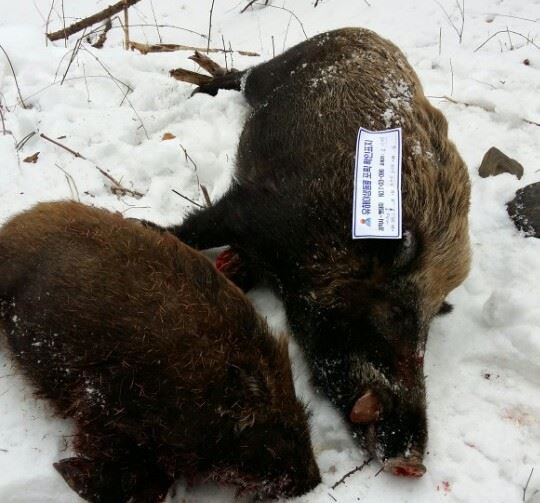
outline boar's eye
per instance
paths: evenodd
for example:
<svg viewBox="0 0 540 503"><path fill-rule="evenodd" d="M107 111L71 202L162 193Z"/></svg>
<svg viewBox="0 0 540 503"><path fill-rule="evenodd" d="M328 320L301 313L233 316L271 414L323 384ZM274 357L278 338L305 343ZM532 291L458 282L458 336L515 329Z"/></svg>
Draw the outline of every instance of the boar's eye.
<svg viewBox="0 0 540 503"><path fill-rule="evenodd" d="M390 309L392 317L396 320L398 320L402 318L404 313L403 309L400 306L396 305L392 305Z"/></svg>

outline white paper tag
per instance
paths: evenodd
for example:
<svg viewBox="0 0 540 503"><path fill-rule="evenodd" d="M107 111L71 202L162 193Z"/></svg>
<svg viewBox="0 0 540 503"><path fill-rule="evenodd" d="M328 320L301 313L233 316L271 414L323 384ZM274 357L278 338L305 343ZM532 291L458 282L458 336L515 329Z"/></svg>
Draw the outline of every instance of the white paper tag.
<svg viewBox="0 0 540 503"><path fill-rule="evenodd" d="M401 128L378 131L370 131L360 127L357 139L353 204L353 218L352 235L353 239L373 238L388 239L401 239L402 233L401 180L402 147L401 136Z"/></svg>

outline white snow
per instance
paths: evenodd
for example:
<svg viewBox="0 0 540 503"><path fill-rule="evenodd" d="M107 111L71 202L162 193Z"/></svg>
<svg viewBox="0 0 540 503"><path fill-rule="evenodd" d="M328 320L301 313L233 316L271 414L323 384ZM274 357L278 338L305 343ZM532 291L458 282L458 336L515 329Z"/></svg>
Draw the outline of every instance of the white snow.
<svg viewBox="0 0 540 503"><path fill-rule="evenodd" d="M247 1L215 0L210 46L226 46L261 52L261 58L234 55L234 68L245 68L268 58L308 36L342 26L366 26L394 41L408 56L432 102L443 111L449 122L450 134L469 167L472 181L471 234L474 257L469 279L450 296L455 311L433 321L426 356L430 440L426 462L428 471L421 480L400 479L381 472L374 462L334 489L330 488L345 474L364 461L366 454L357 448L337 413L309 387L307 368L293 343L297 389L313 410L313 441L324 482L312 493L296 501L308 503L395 502L540 502L540 241L520 235L506 215L505 204L518 188L540 180L540 128L530 122L540 122L540 2L536 0L477 0L465 2L465 19L462 41L435 0L321 0L315 9L312 0L270 0L271 7L255 6L243 14L238 13ZM1 3L0 10L0 42L11 58L25 103L32 108L22 108L7 60L0 50L0 97L7 135L0 124L0 222L39 201L72 198L164 224L179 223L191 204L170 191L174 189L199 202L198 177L215 200L227 188L233 172L235 149L248 108L239 92L221 91L216 98L200 95L188 99L193 87L169 78L168 69L180 67L196 70L187 52L143 55L122 50L122 30L116 27L110 33L104 49L92 49L85 41L68 68L77 37L45 45L44 31L52 0ZM65 503L80 501L55 472L51 463L69 455L70 423L54 417L47 403L33 398L32 391L2 351L0 358L0 497L2 503L44 502ZM151 5L159 24L180 26L206 34L211 0L143 0L130 10L130 23L148 25L131 29L132 41L159 42ZM494 145L523 164L526 172L521 180L507 174L483 180L476 171L485 151ZM174 503L230 502L235 492L210 485L189 490L180 480ZM249 295L276 330L287 329L280 302L268 291L258 289ZM63 3L67 23L108 6L106 0L81 0ZM159 28L163 41L205 47L206 39L178 28ZM111 182L95 168L96 164L129 188L145 194L141 199L111 194ZM458 32L461 28L460 15L454 0L440 0ZM59 141L86 158L82 160L40 138L40 132ZM56 1L50 17L50 32L62 26L61 5ZM14 146L31 132L36 132L18 152ZM37 164L22 163L23 159L39 151ZM197 171L181 150L181 144L196 164ZM535 466L525 497L522 489ZM160 141L166 131L176 138Z"/></svg>

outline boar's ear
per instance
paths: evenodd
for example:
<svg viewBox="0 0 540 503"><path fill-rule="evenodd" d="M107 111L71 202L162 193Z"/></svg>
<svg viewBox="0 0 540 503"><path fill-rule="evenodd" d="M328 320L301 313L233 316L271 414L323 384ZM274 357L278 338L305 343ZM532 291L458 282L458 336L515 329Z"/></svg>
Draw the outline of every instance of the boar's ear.
<svg viewBox="0 0 540 503"><path fill-rule="evenodd" d="M403 232L402 237L394 262L394 267L401 268L408 266L419 254L419 240L416 232L411 229L405 229Z"/></svg>
<svg viewBox="0 0 540 503"><path fill-rule="evenodd" d="M351 411L350 416L351 422L358 424L366 424L374 422L378 420L381 412L381 405L378 397L370 390L369 390L357 399Z"/></svg>

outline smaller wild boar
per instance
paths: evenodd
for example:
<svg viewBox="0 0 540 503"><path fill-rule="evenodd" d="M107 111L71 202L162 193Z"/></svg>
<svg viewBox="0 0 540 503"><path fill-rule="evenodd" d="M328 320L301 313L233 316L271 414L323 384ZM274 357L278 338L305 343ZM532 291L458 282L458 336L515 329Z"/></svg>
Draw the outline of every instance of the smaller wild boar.
<svg viewBox="0 0 540 503"><path fill-rule="evenodd" d="M163 500L172 482L181 475L192 481L209 479L238 486L240 492L253 491L262 497L295 496L311 490L321 481L311 446L306 408L296 399L285 339L277 341L241 291L215 270L208 260L172 236L144 228L107 211L72 202L43 203L11 219L0 231L0 319L17 363L36 387L39 395L50 400L58 414L75 419L77 429L73 445L77 455L54 464L71 488L87 501L114 503L127 502L152 503Z"/></svg>

